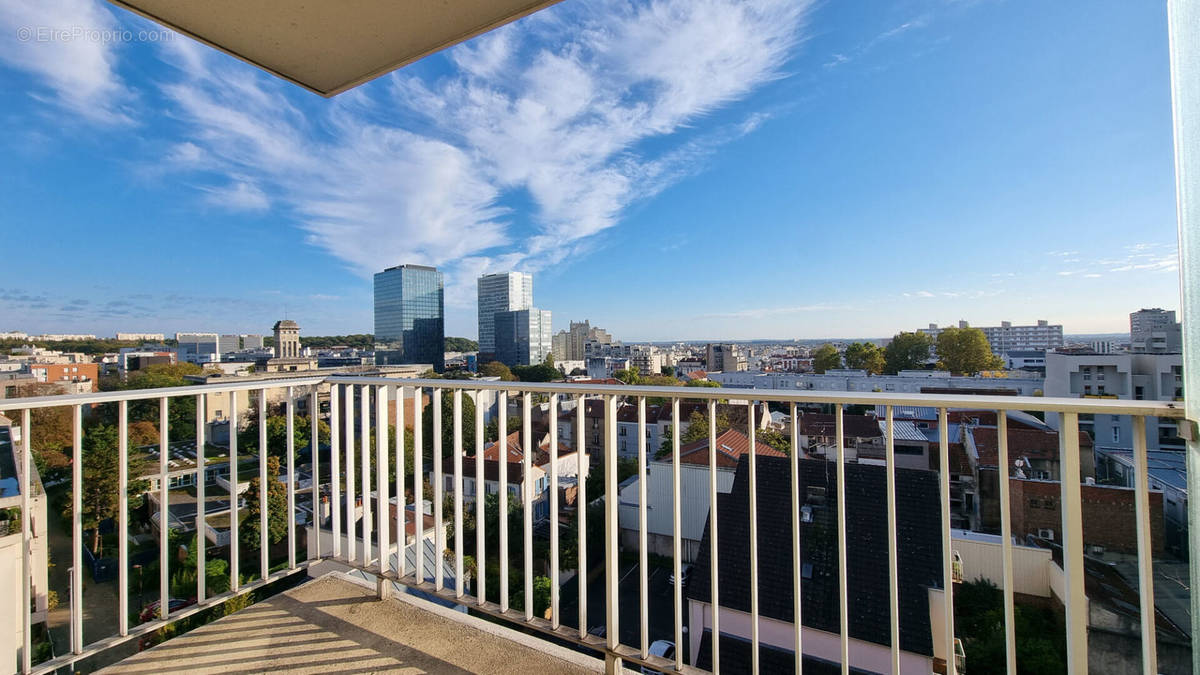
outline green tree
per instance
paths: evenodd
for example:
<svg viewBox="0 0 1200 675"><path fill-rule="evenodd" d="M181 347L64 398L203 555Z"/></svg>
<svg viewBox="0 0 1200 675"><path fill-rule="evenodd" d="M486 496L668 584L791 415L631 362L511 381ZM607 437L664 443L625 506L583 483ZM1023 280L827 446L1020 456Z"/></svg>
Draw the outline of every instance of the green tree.
<svg viewBox="0 0 1200 675"><path fill-rule="evenodd" d="M823 373L831 369L841 368L842 357L832 344L824 344L813 353L813 368L815 373Z"/></svg>
<svg viewBox="0 0 1200 675"><path fill-rule="evenodd" d="M187 375L201 375L204 371L200 366L188 363L156 364L130 374L124 382L113 380L103 380L100 388L108 390L126 390L149 389L184 386L195 383L186 379ZM168 399L168 432L170 441L188 440L195 438L195 396L185 396ZM160 417L159 400L134 400L127 405L130 425L141 420L154 424L156 430ZM97 423L116 426L117 422L117 406L113 404L101 405L96 417Z"/></svg>
<svg viewBox="0 0 1200 675"><path fill-rule="evenodd" d="M287 520L289 516L287 509L287 493L285 484L279 480L280 460L273 456L267 458L267 507L268 543L277 544L286 536ZM246 502L245 515L239 526L239 539L242 545L258 551L260 543L261 510L260 501L260 479L256 475L250 482L245 495Z"/></svg>
<svg viewBox="0 0 1200 675"><path fill-rule="evenodd" d="M885 364L885 372L889 374L895 374L903 370L919 369L928 361L930 349L933 345L933 340L927 334L918 332L900 332L895 335L884 350Z"/></svg>
<svg viewBox="0 0 1200 675"><path fill-rule="evenodd" d="M80 495L81 517L84 528L93 530L92 551L98 556L102 553L99 525L102 521L116 516L120 502L119 487L119 472L120 464L117 428L105 424L91 429L83 436L81 474L83 488ZM140 502L143 494L149 487L148 482L140 479L144 472L144 464L137 453L130 453L127 466L128 488L125 498L130 500L130 510L134 509ZM67 512L68 517L72 506L68 501Z"/></svg>
<svg viewBox="0 0 1200 675"><path fill-rule="evenodd" d="M962 584L955 594L955 628L963 640L969 672L987 675L1006 673L1006 650L1003 624L1002 591L989 581L979 579ZM1065 628L1062 617L1050 609L1029 605L1017 604L1014 612L1018 668L1018 672L1038 675L1067 672Z"/></svg>
<svg viewBox="0 0 1200 675"><path fill-rule="evenodd" d="M285 415L268 415L267 420L267 451L270 456L286 459L287 439L287 420ZM311 418L306 415L295 415L293 422L293 438L294 450L297 457L307 453L311 435ZM248 426L238 434L238 449L248 454L256 454L258 450L259 432L258 415L252 415ZM329 426L324 420L318 420L319 443L329 444L330 430Z"/></svg>
<svg viewBox="0 0 1200 675"><path fill-rule="evenodd" d="M790 456L791 454L791 445L790 438L777 429L756 429L756 444L759 443L765 444Z"/></svg>
<svg viewBox="0 0 1200 675"><path fill-rule="evenodd" d="M515 379L526 382L549 382L562 378L561 372L552 365L547 365L543 363L529 366L515 366L510 371Z"/></svg>
<svg viewBox="0 0 1200 675"><path fill-rule="evenodd" d="M454 426L453 403L453 392L449 390L442 390L441 418L442 459L453 457ZM471 397L463 393L462 398L461 422L462 436L462 448L473 454L475 446L475 407ZM422 416L422 436L425 447L423 456L427 464L433 456L434 421L433 408L431 403L425 410Z"/></svg>
<svg viewBox="0 0 1200 675"><path fill-rule="evenodd" d="M32 458L43 480L50 480L70 476L70 453L74 443L73 422L73 414L69 405L60 407L38 408L30 410L31 423L30 442L33 451ZM19 386L18 391L20 397L29 397L55 395L59 393L54 384L32 383ZM21 426L22 416L13 414L13 421L17 426Z"/></svg>
<svg viewBox="0 0 1200 675"><path fill-rule="evenodd" d="M633 367L629 369L620 369L613 372L613 377L629 385L635 385L639 383L639 371Z"/></svg>
<svg viewBox="0 0 1200 675"><path fill-rule="evenodd" d="M936 348L939 360L938 367L956 374L973 375L983 370L1003 369L1003 360L992 353L990 345L983 331L977 328L960 328L952 327L943 330L937 337Z"/></svg>
<svg viewBox="0 0 1200 675"><path fill-rule="evenodd" d="M660 370L661 374L667 376L674 377L675 374L675 370L674 366L662 366Z"/></svg>
<svg viewBox="0 0 1200 675"><path fill-rule="evenodd" d="M461 337L446 337L444 340L444 350L447 352L471 352L478 351L478 344L476 341Z"/></svg>
<svg viewBox="0 0 1200 675"><path fill-rule="evenodd" d="M498 377L503 381L517 381L517 377L513 373L509 367L498 361L491 361L479 367L479 375L486 377Z"/></svg>
<svg viewBox="0 0 1200 675"><path fill-rule="evenodd" d="M879 374L886 368L886 362L883 350L873 343L863 342L855 342L847 347L845 354L846 368L865 370L870 374Z"/></svg>
<svg viewBox="0 0 1200 675"><path fill-rule="evenodd" d="M688 381L685 386L694 387L720 388L720 383L706 379L700 380L693 379Z"/></svg>
<svg viewBox="0 0 1200 675"><path fill-rule="evenodd" d="M499 416L494 416L485 426L485 443L495 442L498 438L499 428ZM506 420L506 433L511 434L522 429L522 418L519 416L509 416Z"/></svg>

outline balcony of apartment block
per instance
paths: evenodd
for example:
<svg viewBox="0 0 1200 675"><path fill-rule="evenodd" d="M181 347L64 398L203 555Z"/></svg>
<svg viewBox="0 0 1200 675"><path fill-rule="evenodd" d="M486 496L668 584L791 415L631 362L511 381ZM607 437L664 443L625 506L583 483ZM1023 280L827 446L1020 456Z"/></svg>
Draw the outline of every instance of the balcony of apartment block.
<svg viewBox="0 0 1200 675"><path fill-rule="evenodd" d="M1056 608L1071 671L1113 656L1105 649L1119 641L1136 668L1168 673L1186 658L1187 628L1156 605L1154 494L1137 481L1124 576L1109 574L1099 558L1082 479L1051 487L1062 518L1039 530L1013 529L1026 519L1000 480L997 534L957 530L963 455L950 421L969 409L971 424L996 427L995 439L1021 438L1010 426L1035 422L1010 410L1061 415L1061 475L1081 475L1079 414L1131 415L1141 429L1149 418L1179 420L1183 411L1171 402L1031 397L740 390L320 376L163 389L6 400L0 406L22 435L5 450L12 467L0 472L19 512L34 512L39 488L28 440L37 436L32 412L65 407L73 421L74 464L49 494L68 500L65 519L10 529L7 563L13 584L4 654L21 673L108 668L110 672L344 671L416 669L429 672L582 672L642 667L663 672L966 672L976 636L961 632L963 588L987 579L993 585L1005 657L1017 670L1024 655L1016 618L1033 605ZM208 401L241 390L269 405L222 411L235 427L257 426L259 443L280 455L249 454L253 476L230 506L230 482L199 481L200 467L226 464L245 481L244 433L218 449L205 438ZM114 499L114 513L94 523L85 515L95 495L83 488L98 419L112 420L117 430L114 490L145 495L145 500ZM673 439L682 439L691 421L679 411L742 407L734 428L718 432L715 420L698 441L669 443L665 453L646 446L647 401L664 403ZM783 436L793 438L805 413L830 417L836 429L821 456L760 441L762 412L772 407L789 415ZM839 439L850 408L881 411L882 455L854 457ZM188 436L193 453L152 453L130 470L130 413L157 421L163 444ZM897 410L934 410L929 465L917 468L895 451L917 427L894 418ZM483 436L484 405L507 411L512 400L523 422L518 432L497 429L511 450L504 467ZM618 422L638 425L636 460L620 461ZM287 447L271 448L264 431L275 415L286 420ZM298 401L330 412L296 435ZM59 607L40 615L35 598L47 573ZM977 451L1002 466L1015 465L1006 440ZM194 409L199 424L171 427L176 407ZM585 439L582 449L561 441L560 425ZM92 556L96 524L109 551ZM198 480L173 482L189 466ZM35 555L47 542L55 564ZM225 538L191 535L219 527ZM1132 455L1145 468L1143 443Z"/></svg>
<svg viewBox="0 0 1200 675"><path fill-rule="evenodd" d="M1036 635L1018 632L1018 610L1037 604L1054 609L1067 672L1103 671L1115 648L1142 673L1186 671L1189 626L1160 603L1145 440L1147 419L1184 421L1184 406L1172 402L1107 399L708 389L341 377L282 379L0 401L10 425L0 427L0 563L0 668L32 673L109 668L111 672L291 671L576 672L645 668L665 672L961 672L972 668L966 654L980 637L962 632L960 590L980 578L993 584L997 621L989 625L1009 673L1018 671ZM413 8L410 3L381 3L351 12L314 2L282 21L259 2L224 6L219 15L200 3L116 2L325 97L553 3L506 0ZM964 409L996 412L995 466L1009 478L1008 410L1058 416L1057 474L1066 477L1037 508L1060 515L1031 529L1015 530L1009 480L996 480L997 533L965 534L952 526L952 455L949 412ZM1122 573L1091 545L1081 469L1079 418L1100 414L1132 417L1135 480ZM531 423L522 424L517 467L485 461L482 415L466 420L467 401L483 401L486 392L502 414L511 396L527 421L533 405L547 406L545 463ZM794 427L804 409L833 415L836 439L819 458L782 450L756 438L760 405L788 411ZM130 471L129 416L147 413L157 422L161 448L180 437L193 437L193 486L172 487L168 452ZM652 472L650 449L639 446L632 483L618 460L617 410L633 405L640 446L645 446L646 403L666 400L673 441ZM59 483L43 486L34 464L35 411L65 408L71 420L71 461ZM205 480L206 467L225 461L229 476L239 476L238 425L256 421L262 450L269 416L285 416L289 428L279 464L258 451L253 482ZM898 467L894 415L900 408L935 409L937 461L925 468ZM887 421L882 456L849 460L841 427L849 409L878 407ZM715 405L746 400L744 442L717 444ZM707 441L683 453L684 401L709 411ZM211 396L224 396L230 438L218 449L204 437ZM328 415L313 416L307 444L295 442L299 397ZM574 464L558 461L559 423L575 426ZM98 441L93 414L113 420L112 448ZM1194 58L1196 39L1180 29L1171 51ZM243 390L263 401L249 421L233 393ZM169 414L182 405L193 408L194 429ZM485 486L470 496L461 480L469 472ZM666 470L665 488L649 492L650 477ZM533 506L544 499L549 513L535 519ZM487 518L491 495L503 517ZM591 402L602 414L584 419Z"/></svg>

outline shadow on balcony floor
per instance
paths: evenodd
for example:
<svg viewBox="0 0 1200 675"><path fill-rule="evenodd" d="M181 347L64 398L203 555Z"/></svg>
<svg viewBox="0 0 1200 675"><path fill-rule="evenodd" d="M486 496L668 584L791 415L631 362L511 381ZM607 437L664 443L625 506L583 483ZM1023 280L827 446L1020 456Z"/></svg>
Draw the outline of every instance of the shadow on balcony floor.
<svg viewBox="0 0 1200 675"><path fill-rule="evenodd" d="M116 674L264 672L337 674L350 673L591 673L603 670L601 661L563 650L557 652L562 658L545 653L551 645L522 636L525 645L497 633L512 633L500 627L471 625L476 620L460 615L465 621L441 615L449 610L428 610L408 600L377 600L372 591L332 573L188 633L99 672Z"/></svg>

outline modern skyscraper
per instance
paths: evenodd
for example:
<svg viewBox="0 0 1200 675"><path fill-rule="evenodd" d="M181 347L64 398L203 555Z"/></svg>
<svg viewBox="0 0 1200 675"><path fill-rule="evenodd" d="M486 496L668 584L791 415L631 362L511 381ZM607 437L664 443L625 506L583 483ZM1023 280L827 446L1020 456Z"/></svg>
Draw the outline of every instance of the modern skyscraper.
<svg viewBox="0 0 1200 675"><path fill-rule="evenodd" d="M431 364L438 373L444 370L444 290L442 273L432 267L408 264L385 269L374 276L374 329L377 364Z"/></svg>
<svg viewBox="0 0 1200 675"><path fill-rule="evenodd" d="M502 312L498 312L494 315L495 359L509 366L537 365L543 362L552 349L551 311L533 308Z"/></svg>
<svg viewBox="0 0 1200 675"><path fill-rule="evenodd" d="M532 308L533 284L531 274L517 272L490 274L479 277L477 284L478 306L478 338L481 363L495 357L497 350L496 346L494 322L496 313L527 309Z"/></svg>

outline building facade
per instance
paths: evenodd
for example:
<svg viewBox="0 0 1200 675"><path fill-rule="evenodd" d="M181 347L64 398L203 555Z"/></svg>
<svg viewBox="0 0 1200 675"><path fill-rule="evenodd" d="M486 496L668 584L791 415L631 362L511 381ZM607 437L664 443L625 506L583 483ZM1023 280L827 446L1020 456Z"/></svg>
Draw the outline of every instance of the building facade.
<svg viewBox="0 0 1200 675"><path fill-rule="evenodd" d="M219 337L217 333L176 333L178 361L195 363L205 363L219 360Z"/></svg>
<svg viewBox="0 0 1200 675"><path fill-rule="evenodd" d="M481 355L496 355L497 351L495 327L495 315L499 313L530 309L533 302L533 283L531 274L517 272L482 275L477 281L478 335L479 351Z"/></svg>
<svg viewBox="0 0 1200 675"><path fill-rule="evenodd" d="M1180 353L1182 349L1182 334L1181 325L1176 319L1176 313L1158 308L1138 310L1130 314L1131 351L1142 353Z"/></svg>
<svg viewBox="0 0 1200 675"><path fill-rule="evenodd" d="M494 352L496 360L510 366L536 365L542 363L552 350L551 311L533 308L502 312L494 314Z"/></svg>
<svg viewBox="0 0 1200 675"><path fill-rule="evenodd" d="M408 264L387 269L374 275L374 333L376 345L376 363L380 365L430 363L438 373L444 370L444 287L442 273L433 267Z"/></svg>
<svg viewBox="0 0 1200 675"><path fill-rule="evenodd" d="M1021 350L1044 350L1053 349L1064 345L1062 324L1049 324L1047 320L1038 320L1035 325L1014 325L1009 321L1002 321L999 326L977 327L986 335L994 354L1001 355L1007 352ZM918 330L935 339L945 328L932 323L927 328ZM970 328L969 323L961 320L957 328Z"/></svg>

